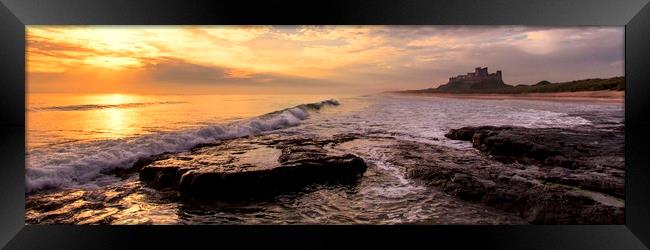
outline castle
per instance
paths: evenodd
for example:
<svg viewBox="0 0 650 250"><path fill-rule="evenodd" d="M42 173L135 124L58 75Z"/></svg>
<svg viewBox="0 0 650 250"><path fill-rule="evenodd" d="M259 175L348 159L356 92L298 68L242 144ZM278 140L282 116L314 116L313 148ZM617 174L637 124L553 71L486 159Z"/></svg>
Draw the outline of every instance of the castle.
<svg viewBox="0 0 650 250"><path fill-rule="evenodd" d="M476 67L474 72L467 73L466 75L459 75L455 77L449 77L449 83L460 82L475 82L494 81L502 83L502 74L501 70L497 70L496 73L489 74L487 66L483 68L479 67Z"/></svg>
<svg viewBox="0 0 650 250"><path fill-rule="evenodd" d="M462 92L493 89L506 88L511 86L504 83L502 77L502 73L499 69L496 73L488 74L488 67L477 67L474 72L468 73L465 75L459 75L455 77L450 77L448 83L441 85L436 88L437 91L446 92Z"/></svg>

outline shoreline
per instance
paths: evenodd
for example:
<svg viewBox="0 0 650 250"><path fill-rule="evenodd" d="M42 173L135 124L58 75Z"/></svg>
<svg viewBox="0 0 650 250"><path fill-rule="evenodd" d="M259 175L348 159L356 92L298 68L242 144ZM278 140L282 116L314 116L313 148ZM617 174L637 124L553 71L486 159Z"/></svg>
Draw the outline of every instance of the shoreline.
<svg viewBox="0 0 650 250"><path fill-rule="evenodd" d="M541 93L504 94L484 93L409 93L391 92L391 94L425 96L432 96L445 98L468 99L497 100L529 100L552 101L575 102L594 102L617 103L623 104L625 99L625 91L606 90L602 91L589 91L567 92Z"/></svg>
<svg viewBox="0 0 650 250"><path fill-rule="evenodd" d="M304 219L291 217L293 210L283 210L277 215L276 206L291 206L297 200L338 207L334 210L325 210L318 218L321 223L434 224L487 224L622 224L625 214L623 130L605 130L594 128L530 128L506 126L480 126L451 129L444 137L454 140L471 142L473 147L481 152L386 137L358 134L339 134L323 137L272 135L231 139L222 143L198 147L188 151L160 155L136 164L125 172L114 174L127 180L118 186L108 186L95 190L61 190L45 192L26 196L26 222L32 224L181 224L187 221L173 216L162 222L148 217L145 210L131 210L132 205L148 204L169 213L168 208L188 214L191 223L212 224L214 220L201 220L206 211L221 211L221 222L239 224L268 224L270 220L260 220L255 213L231 212L227 210L258 206L275 221L310 222ZM403 196L408 195L409 207L427 206L432 195L443 201L440 208L447 216L423 212L422 217L391 222L380 214L391 213L392 206L376 207L377 201L395 205L404 202ZM360 191L348 193L340 199L321 201L323 197L339 197L341 189L376 190L387 183L402 188L420 191L401 194L397 197ZM369 152L381 152L387 161L404 170L384 171L373 164ZM368 218L354 217L358 207L377 216ZM343 213L347 217L342 221L329 222L330 215ZM158 194L142 201L134 198L151 193L151 188ZM482 211L469 214L465 206ZM303 212L313 211L308 208L294 207ZM92 216L88 216L85 210L92 210ZM558 145L559 139L567 143ZM356 206L346 207L349 202Z"/></svg>

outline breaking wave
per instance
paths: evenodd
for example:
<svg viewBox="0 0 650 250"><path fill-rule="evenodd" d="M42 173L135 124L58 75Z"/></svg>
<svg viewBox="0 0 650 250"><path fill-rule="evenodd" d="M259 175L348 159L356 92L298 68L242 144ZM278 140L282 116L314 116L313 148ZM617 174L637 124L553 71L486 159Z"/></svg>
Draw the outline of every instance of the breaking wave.
<svg viewBox="0 0 650 250"><path fill-rule="evenodd" d="M141 159L168 152L178 152L188 150L197 145L217 142L221 140L237 138L298 125L304 120L308 118L311 112L317 111L326 106L334 106L339 105L338 101L332 99L316 103L302 104L291 108L280 110L253 118L227 124L207 126L196 129L168 132L155 133L131 138L97 141L73 144L64 144L45 148L35 149L27 153L26 182L26 192L31 193L45 189L72 187L90 187L113 181L117 178L103 173L118 169L126 169L132 167L135 162ZM76 108L87 105L81 105Z"/></svg>

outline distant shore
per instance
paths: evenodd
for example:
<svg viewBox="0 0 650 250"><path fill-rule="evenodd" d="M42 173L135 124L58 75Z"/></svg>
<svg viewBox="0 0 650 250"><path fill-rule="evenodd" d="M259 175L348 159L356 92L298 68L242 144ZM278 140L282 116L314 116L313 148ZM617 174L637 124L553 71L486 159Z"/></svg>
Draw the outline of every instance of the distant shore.
<svg viewBox="0 0 650 250"><path fill-rule="evenodd" d="M392 94L423 96L432 96L449 98L470 99L504 100L511 99L533 100L554 101L592 102L624 103L625 91L604 90L602 91L588 91L566 92L542 93L501 94L492 94L478 93L474 94L468 93L394 93Z"/></svg>

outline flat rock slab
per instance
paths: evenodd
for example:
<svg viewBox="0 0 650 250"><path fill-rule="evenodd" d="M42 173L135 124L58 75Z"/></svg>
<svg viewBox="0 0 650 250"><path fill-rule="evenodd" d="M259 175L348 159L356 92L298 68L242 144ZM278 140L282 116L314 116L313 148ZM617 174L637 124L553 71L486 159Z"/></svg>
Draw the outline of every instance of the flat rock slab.
<svg viewBox="0 0 650 250"><path fill-rule="evenodd" d="M568 185L557 183L551 177L554 173L548 168L517 163L502 163L468 150L462 150L404 141L394 146L394 150L390 157L390 163L405 166L407 177L438 189L465 200L477 202L518 214L528 222L536 224L623 224L625 220L624 212L625 208L624 200L601 192L585 189L575 185ZM566 172L566 178L575 178L576 173ZM582 174L593 179L594 175Z"/></svg>
<svg viewBox="0 0 650 250"><path fill-rule="evenodd" d="M396 145L392 160L396 164L402 164L407 170L407 176L420 181L466 200L474 201L516 213L531 223L544 224L621 224L625 223L624 152L624 138L623 129L602 130L591 127L582 127L569 129L557 128L535 128L483 126L479 127L465 127L452 130L445 136L452 139L469 141L483 154L477 154L471 150L463 150L406 142Z"/></svg>
<svg viewBox="0 0 650 250"><path fill-rule="evenodd" d="M591 168L597 165L602 165L613 168L624 169L624 128L608 130L598 129L594 127L586 126L571 129L563 128L530 128L506 126L499 127L493 126L481 126L477 127L466 127L450 130L445 136L451 139L470 141L475 148L495 156L498 161L535 161L547 166L554 166L568 168Z"/></svg>
<svg viewBox="0 0 650 250"><path fill-rule="evenodd" d="M569 129L561 128L537 128L481 126L479 127L465 127L452 130L445 136L452 139L472 141L473 147L488 154L494 159L506 163L518 163L542 166L547 173L546 181L601 192L621 198L625 196L624 181L624 128L605 130L587 126Z"/></svg>
<svg viewBox="0 0 650 250"><path fill-rule="evenodd" d="M314 183L339 182L353 182L364 173L367 167L362 158L352 154L342 154L328 151L325 146L351 140L351 137L341 137L326 139L298 138L281 138L277 136L258 136L260 137L234 139L218 145L202 146L187 152L168 155L141 168L140 179L156 189L176 188L183 196L241 199L266 195L288 190L295 190Z"/></svg>

